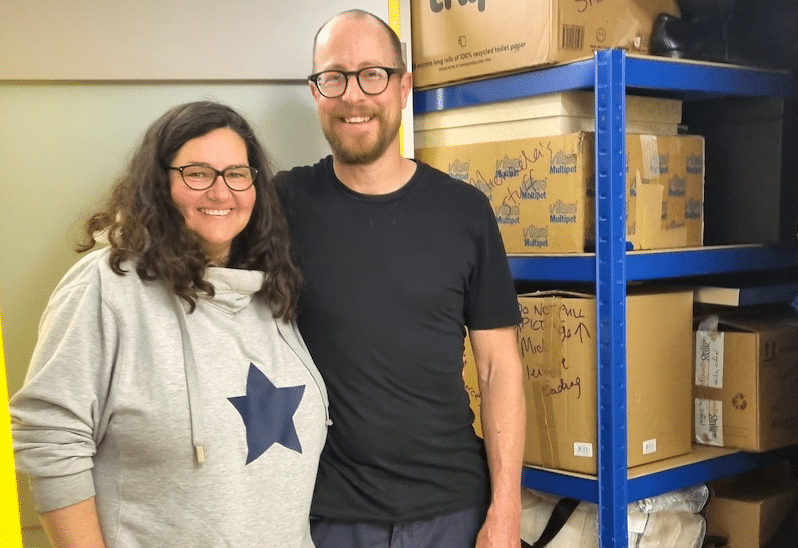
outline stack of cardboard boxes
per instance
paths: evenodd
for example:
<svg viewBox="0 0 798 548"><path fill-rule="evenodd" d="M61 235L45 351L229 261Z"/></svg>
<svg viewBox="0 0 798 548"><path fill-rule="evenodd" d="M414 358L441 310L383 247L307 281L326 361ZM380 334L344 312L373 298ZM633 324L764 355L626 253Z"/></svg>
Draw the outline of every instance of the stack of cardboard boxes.
<svg viewBox="0 0 798 548"><path fill-rule="evenodd" d="M508 254L582 253L595 247L594 93L586 91L572 91L431 113L414 117L415 157L483 190L491 201ZM593 49L619 47L646 54L653 20L660 12L679 13L675 1L564 2L553 0L521 0L498 3L476 1L413 3L413 70L417 89L591 57ZM595 475L597 459L596 306L594 295L557 291L518 296L524 320L518 331L518 345L525 369L524 382L527 404L527 437L524 457L525 463ZM627 405L633 410L628 421L628 464L634 466L690 452L692 435L692 295L690 291L630 290L627 301ZM702 245L704 145L702 137L679 134L682 104L679 100L629 95L626 102L626 187L628 248L653 249ZM464 377L478 421L479 393L470 345L466 344Z"/></svg>
<svg viewBox="0 0 798 548"><path fill-rule="evenodd" d="M798 316L792 311L752 306L745 307L717 306L709 314L697 316L695 325L694 432L696 443L755 452L767 451L798 444L798 407L794 403L798 388ZM713 494L706 508L707 535L725 538L730 546L761 547L767 544L793 509L798 498L798 480L794 479L789 468L782 465L771 469L755 471L710 483Z"/></svg>
<svg viewBox="0 0 798 548"><path fill-rule="evenodd" d="M490 198L508 254L577 253L589 251L594 247L595 223L594 133L585 126L593 126L593 96L591 92L571 91L501 104L492 114L484 108L473 114L470 108L419 116L415 120L416 158L482 190ZM653 249L701 246L703 232L704 139L700 136L676 134L682 113L679 100L627 96L626 174L627 240L629 249ZM657 127L659 134L632 132L647 127ZM544 133L555 125L567 133Z"/></svg>
<svg viewBox="0 0 798 548"><path fill-rule="evenodd" d="M490 197L508 254L577 253L593 250L595 229L594 124L594 98L591 92L572 91L508 102L449 110L414 117L415 157L483 190ZM563 2L555 0L518 0L506 2L433 2L413 3L413 69L416 88L436 86L590 57L595 49L620 47L636 53L646 53L653 21L660 12L679 14L676 1ZM627 131L627 237L629 249L656 249L703 245L704 140L700 136L676 134L681 120L681 101L629 95L626 105Z"/></svg>

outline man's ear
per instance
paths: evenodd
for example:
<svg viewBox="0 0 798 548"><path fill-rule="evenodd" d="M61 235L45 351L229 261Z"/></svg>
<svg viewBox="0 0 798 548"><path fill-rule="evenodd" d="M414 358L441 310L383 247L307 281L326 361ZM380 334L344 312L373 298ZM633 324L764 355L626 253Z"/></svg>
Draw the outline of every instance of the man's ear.
<svg viewBox="0 0 798 548"><path fill-rule="evenodd" d="M318 101L318 96L319 92L317 87L316 86L312 81L308 81L309 87L314 100Z"/></svg>
<svg viewBox="0 0 798 548"><path fill-rule="evenodd" d="M407 72L402 75L400 82L402 97L402 108L405 108L410 94L413 88L413 76L411 72Z"/></svg>

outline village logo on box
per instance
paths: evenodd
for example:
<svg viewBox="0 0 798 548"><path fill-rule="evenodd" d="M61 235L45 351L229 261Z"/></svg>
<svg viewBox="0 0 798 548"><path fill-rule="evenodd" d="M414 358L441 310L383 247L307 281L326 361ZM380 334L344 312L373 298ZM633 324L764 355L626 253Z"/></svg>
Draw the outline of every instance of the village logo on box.
<svg viewBox="0 0 798 548"><path fill-rule="evenodd" d="M452 5L452 0L443 0L442 2L437 0L430 0L430 7L433 13L440 13L443 9L450 10ZM456 0L462 7L469 3L477 3L479 12L485 11L485 4L486 0Z"/></svg>

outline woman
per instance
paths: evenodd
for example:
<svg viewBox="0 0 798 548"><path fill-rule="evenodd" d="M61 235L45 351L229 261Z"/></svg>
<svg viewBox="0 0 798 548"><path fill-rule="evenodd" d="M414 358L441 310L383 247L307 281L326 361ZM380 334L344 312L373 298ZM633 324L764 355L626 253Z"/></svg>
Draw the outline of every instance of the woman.
<svg viewBox="0 0 798 548"><path fill-rule="evenodd" d="M60 547L312 547L307 522L318 460L329 422L325 387L294 324L300 275L291 258L287 225L272 184L270 163L247 122L232 109L212 102L194 102L171 109L148 129L124 176L117 182L107 206L87 221L87 240L77 248L88 252L102 236L111 244L84 257L66 274L54 292L41 321L39 338L24 386L10 401L17 469L30 477L33 497L53 546Z"/></svg>

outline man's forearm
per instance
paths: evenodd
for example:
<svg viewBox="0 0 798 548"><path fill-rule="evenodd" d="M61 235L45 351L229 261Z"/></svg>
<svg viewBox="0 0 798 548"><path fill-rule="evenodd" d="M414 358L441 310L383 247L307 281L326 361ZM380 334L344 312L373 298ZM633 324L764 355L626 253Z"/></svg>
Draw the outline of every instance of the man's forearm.
<svg viewBox="0 0 798 548"><path fill-rule="evenodd" d="M495 373L481 392L481 420L491 478L492 500L503 505L507 500L520 506L520 482L523 459L525 432L525 404L520 375L512 371L501 370Z"/></svg>

